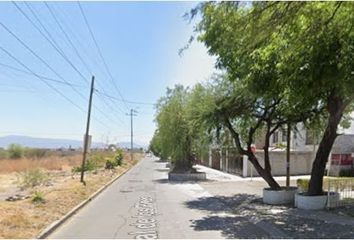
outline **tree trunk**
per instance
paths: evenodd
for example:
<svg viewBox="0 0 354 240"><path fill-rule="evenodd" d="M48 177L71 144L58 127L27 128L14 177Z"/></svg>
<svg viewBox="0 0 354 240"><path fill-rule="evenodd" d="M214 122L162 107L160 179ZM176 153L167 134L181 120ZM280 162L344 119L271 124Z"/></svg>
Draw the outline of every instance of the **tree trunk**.
<svg viewBox="0 0 354 240"><path fill-rule="evenodd" d="M276 182L271 173L270 168L270 166L268 170L263 168L262 167L259 163L259 162L256 156L248 149L246 150L242 148L240 139L239 135L233 128L228 118L225 118L225 123L231 134L235 142L237 148L240 154L242 154L247 155L249 160L255 168L257 172L267 183L270 187L272 189L276 190L281 189L280 185Z"/></svg>
<svg viewBox="0 0 354 240"><path fill-rule="evenodd" d="M271 171L261 167L261 166L258 161L258 160L254 154L252 153L250 153L247 155L250 161L255 168L258 173L267 183L272 190L277 190L281 189L280 185L276 182L271 173Z"/></svg>
<svg viewBox="0 0 354 240"><path fill-rule="evenodd" d="M319 195L323 194L323 178L325 171L326 164L328 160L332 147L337 136L337 127L341 120L345 107L345 105L341 97L331 95L328 100L328 109L329 115L326 128L323 136L319 145L312 168L311 174L311 178L309 184L308 195Z"/></svg>

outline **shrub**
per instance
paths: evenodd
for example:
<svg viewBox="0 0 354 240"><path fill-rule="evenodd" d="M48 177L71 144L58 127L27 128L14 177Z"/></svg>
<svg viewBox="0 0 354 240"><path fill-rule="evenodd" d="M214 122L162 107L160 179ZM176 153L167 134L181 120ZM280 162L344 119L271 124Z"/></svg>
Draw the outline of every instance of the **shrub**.
<svg viewBox="0 0 354 240"><path fill-rule="evenodd" d="M86 163L84 167L84 171L92 171L96 169L96 166L93 161L89 160L87 161L86 162ZM81 172L82 170L82 166L76 166L78 167L74 167L72 168L72 172L76 173L77 172Z"/></svg>
<svg viewBox="0 0 354 240"><path fill-rule="evenodd" d="M298 179L297 181L297 185L299 189L300 192L307 192L308 190L309 183L309 179Z"/></svg>
<svg viewBox="0 0 354 240"><path fill-rule="evenodd" d="M21 145L15 144L10 144L7 149L9 156L11 159L15 159L22 158L24 154L24 149Z"/></svg>
<svg viewBox="0 0 354 240"><path fill-rule="evenodd" d="M354 177L354 169L341 169L339 173L339 176L342 177Z"/></svg>
<svg viewBox="0 0 354 240"><path fill-rule="evenodd" d="M43 192L39 191L36 191L33 196L32 198L32 202L35 203L45 203L45 200Z"/></svg>
<svg viewBox="0 0 354 240"><path fill-rule="evenodd" d="M38 169L34 169L28 170L19 174L19 180L18 182L20 187L23 188L31 188L33 187L42 185L49 182L49 178L47 174L42 170L37 168Z"/></svg>
<svg viewBox="0 0 354 240"><path fill-rule="evenodd" d="M121 166L123 161L123 151L122 149L118 149L116 152L116 154L114 158L116 165L117 166Z"/></svg>
<svg viewBox="0 0 354 240"><path fill-rule="evenodd" d="M95 153L92 155L90 155L89 160L90 161L97 167L95 168L99 167L103 167L105 164L105 160L106 160L103 154L101 153Z"/></svg>
<svg viewBox="0 0 354 240"><path fill-rule="evenodd" d="M116 152L116 153L113 159L108 158L104 159L106 160L105 166L105 169L112 169L118 166L121 166L123 162L123 151L120 149L119 148Z"/></svg>
<svg viewBox="0 0 354 240"><path fill-rule="evenodd" d="M109 159L107 161L106 159L105 169L114 169L115 167L115 162Z"/></svg>

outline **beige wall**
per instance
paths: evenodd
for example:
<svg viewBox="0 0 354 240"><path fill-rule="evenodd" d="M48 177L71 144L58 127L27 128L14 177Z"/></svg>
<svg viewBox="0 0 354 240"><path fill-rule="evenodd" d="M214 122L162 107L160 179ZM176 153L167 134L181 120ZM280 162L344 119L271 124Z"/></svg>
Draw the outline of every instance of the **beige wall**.
<svg viewBox="0 0 354 240"><path fill-rule="evenodd" d="M290 158L290 175L299 175L310 174L314 157L313 152L292 151ZM286 151L272 151L269 153L271 162L272 174L275 176L282 176L286 175ZM244 163L244 168L246 167L244 177L251 176L251 170L254 177L255 176L259 176L255 169L249 161L243 162L248 164L246 165ZM259 160L260 164L264 167L263 151L256 151L256 155Z"/></svg>

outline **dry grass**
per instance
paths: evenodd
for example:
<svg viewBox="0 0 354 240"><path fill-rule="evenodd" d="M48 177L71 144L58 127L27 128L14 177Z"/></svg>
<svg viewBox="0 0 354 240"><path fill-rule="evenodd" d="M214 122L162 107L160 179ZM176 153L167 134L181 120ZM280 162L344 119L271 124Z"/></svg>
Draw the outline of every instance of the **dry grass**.
<svg viewBox="0 0 354 240"><path fill-rule="evenodd" d="M25 171L31 169L40 168L48 170L65 170L69 167L70 168L74 166L79 166L82 160L82 156L78 154L78 155L62 157L60 156L51 156L43 158L37 159L22 158L20 159L8 159L0 160L0 174Z"/></svg>
<svg viewBox="0 0 354 240"><path fill-rule="evenodd" d="M126 170L130 168L138 162L143 156L142 154L135 154L136 158L131 162L129 155L125 154L124 159L124 165L114 170L99 170L97 174L89 173L86 174L85 180L87 184L84 187L79 181L79 175L77 175L73 178L70 176L62 176L61 179L56 179L56 184L53 186L42 187L38 190L43 191L46 202L42 204L33 204L30 199L14 202L10 202L0 201L0 238L35 238L44 228L64 215L74 207L88 197L113 178L121 174Z"/></svg>

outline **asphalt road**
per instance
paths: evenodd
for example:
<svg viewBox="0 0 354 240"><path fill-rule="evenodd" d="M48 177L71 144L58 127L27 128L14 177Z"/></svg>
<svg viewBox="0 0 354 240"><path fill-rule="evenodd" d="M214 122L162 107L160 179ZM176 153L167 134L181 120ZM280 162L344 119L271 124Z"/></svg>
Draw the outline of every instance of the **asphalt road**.
<svg viewBox="0 0 354 240"><path fill-rule="evenodd" d="M339 238L354 239L354 223L352 217L340 215L327 211L306 211L288 206L273 206L263 204L261 199L262 189L268 185L260 178L246 179L201 166L196 166L199 170L207 173L208 181L198 182L186 182L174 183L167 180L168 170L165 163L159 162L157 158L147 157L115 182L52 234L48 238L58 238L62 239L73 238L122 238L127 239L131 238L144 239L162 238L187 239L246 238L256 239L263 238L293 238ZM284 184L284 178L280 177L278 181ZM296 177L292 178L293 185Z"/></svg>
<svg viewBox="0 0 354 240"><path fill-rule="evenodd" d="M169 183L167 179L168 170L165 163L159 162L155 157L146 157L126 174L120 178L91 202L49 236L49 238L58 238L62 239L73 238L223 238L221 231L197 231L193 225L194 221L207 217L207 212L190 207L188 203L192 202L201 197L208 197L211 195L198 184L194 183L181 183L177 184Z"/></svg>

